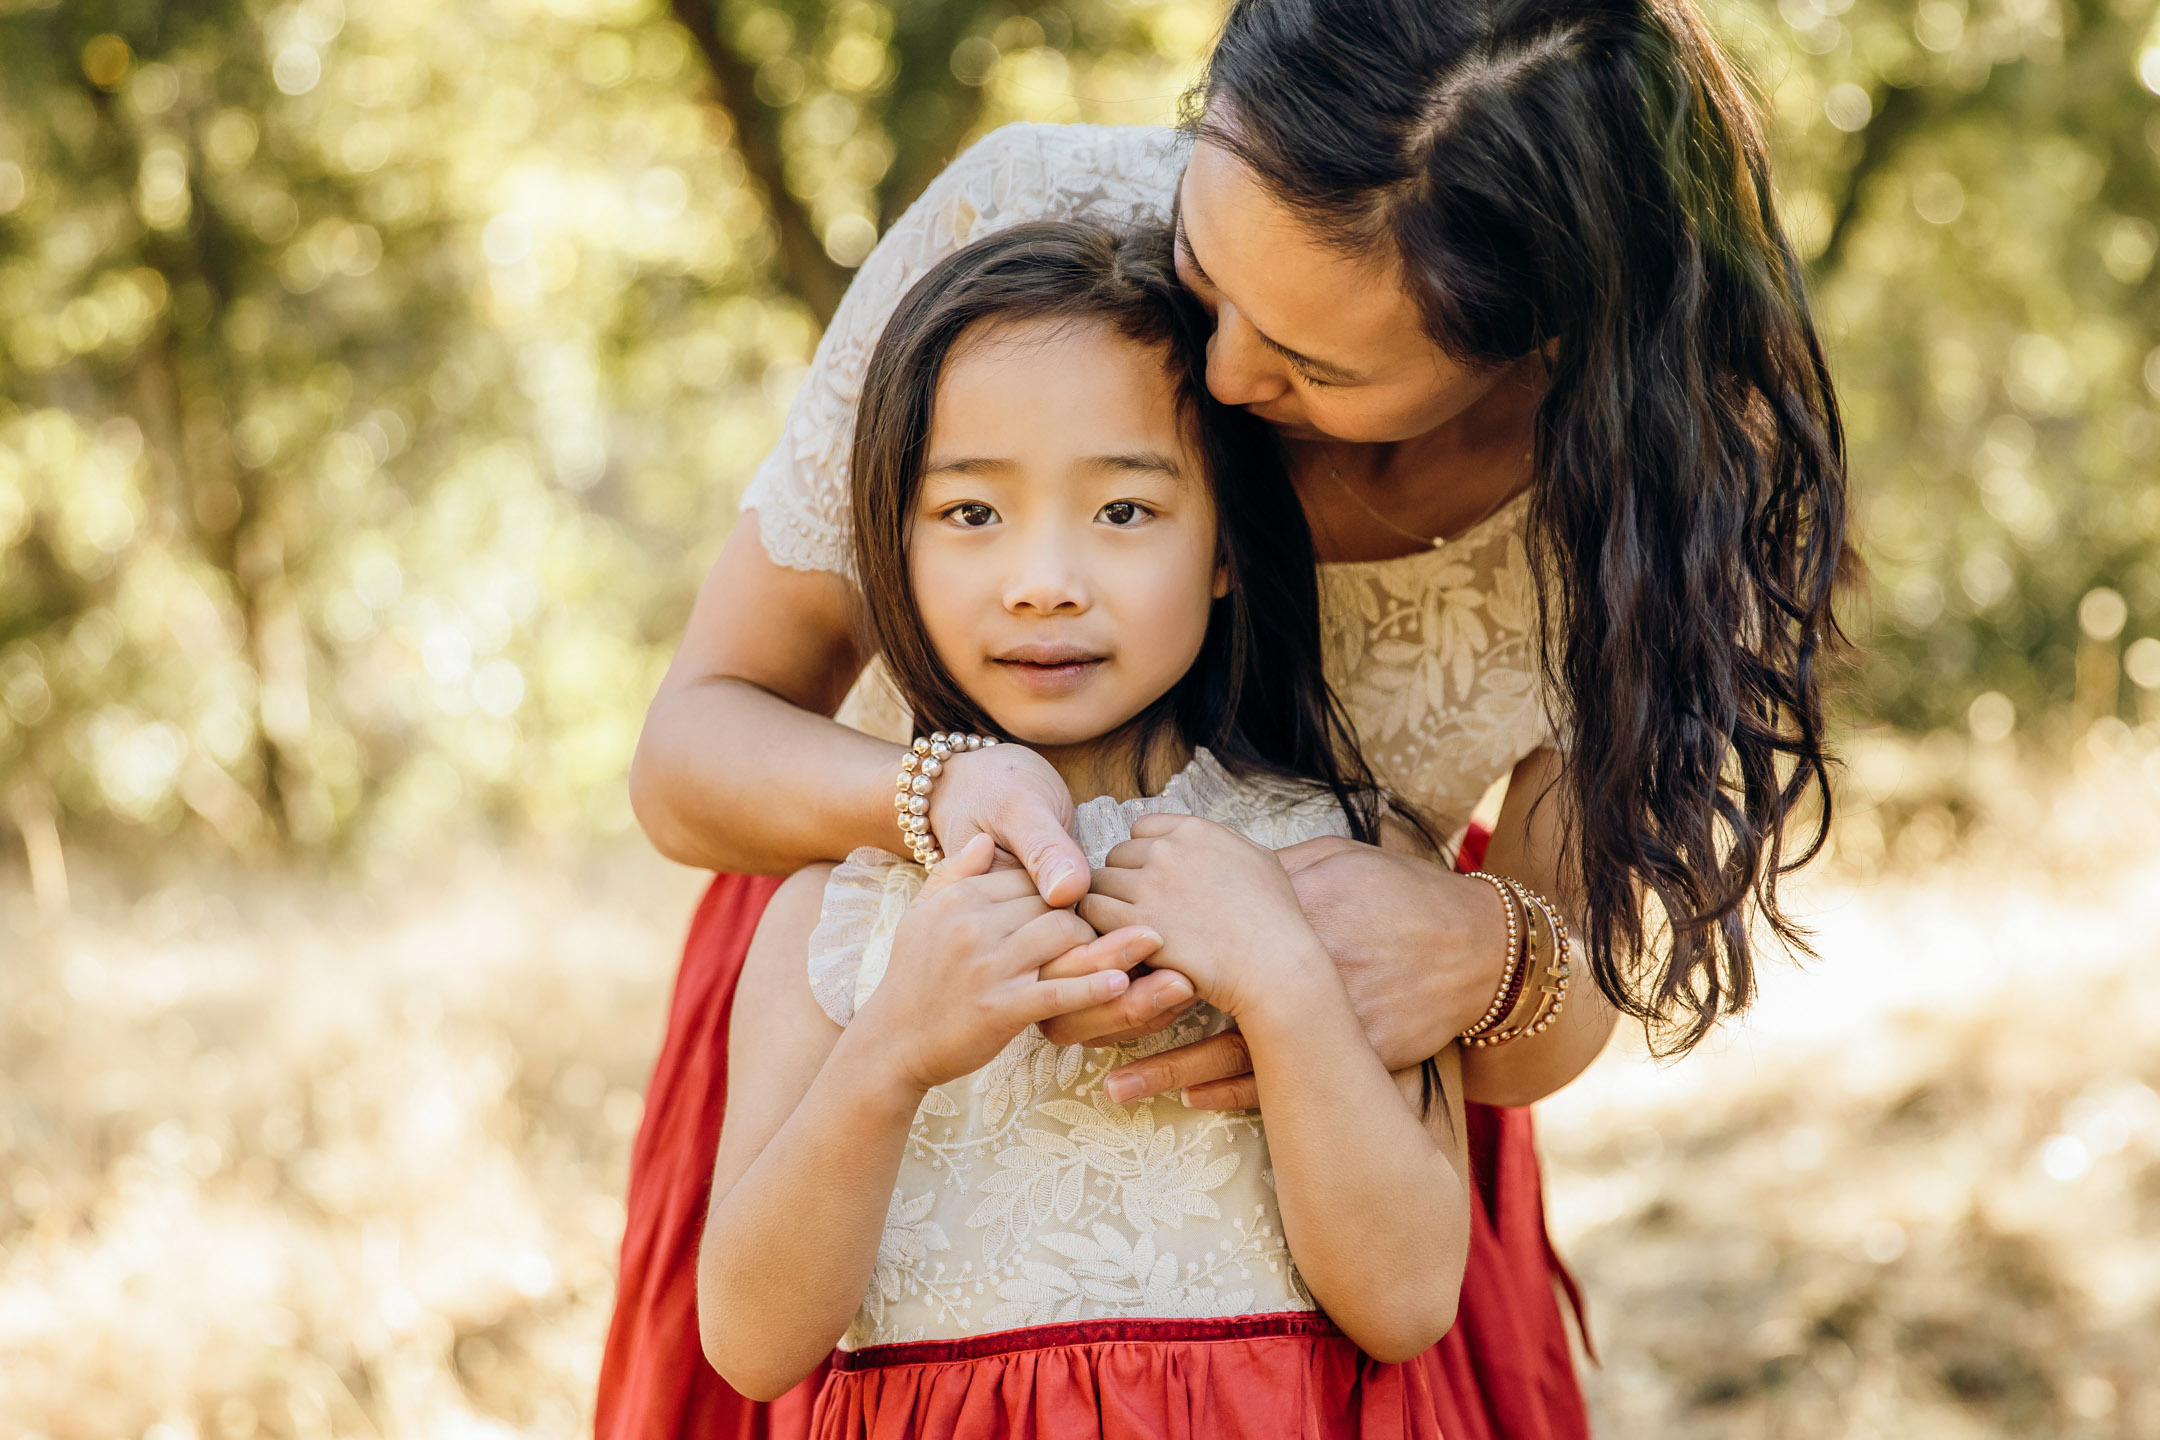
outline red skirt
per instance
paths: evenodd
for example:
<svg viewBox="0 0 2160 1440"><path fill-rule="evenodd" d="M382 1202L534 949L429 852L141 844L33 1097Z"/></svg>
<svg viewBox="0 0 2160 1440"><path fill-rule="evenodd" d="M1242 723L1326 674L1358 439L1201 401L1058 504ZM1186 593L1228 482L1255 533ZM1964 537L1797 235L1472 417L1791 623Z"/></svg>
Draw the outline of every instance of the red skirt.
<svg viewBox="0 0 2160 1440"><path fill-rule="evenodd" d="M1384 1364L1365 1355L1323 1316L1308 1311L1210 1320L1098 1320L1006 1331L969 1339L885 1345L836 1354L816 1404L812 1440L912 1440L999 1436L1022 1440L1217 1440L1217 1436L1277 1440L1439 1440L1460 1430L1442 1430L1448 1382L1436 1348L1405 1364Z"/></svg>
<svg viewBox="0 0 2160 1440"><path fill-rule="evenodd" d="M595 1416L595 1440L806 1440L827 1366L771 1405L748 1401L730 1389L703 1359L696 1317L696 1259L725 1099L727 1030L736 981L755 927L777 879L722 875L709 888L692 923L640 1130L633 1147L616 1306L603 1353ZM1474 1190L1471 1243L1456 1325L1432 1350L1408 1367L1385 1367L1413 1376L1446 1440L1587 1440L1588 1428L1555 1286L1563 1285L1579 1313L1579 1300L1547 1237L1530 1111L1467 1106ZM860 1393L869 1380L848 1380L834 1394ZM1339 1338L1313 1354L1348 1345Z"/></svg>

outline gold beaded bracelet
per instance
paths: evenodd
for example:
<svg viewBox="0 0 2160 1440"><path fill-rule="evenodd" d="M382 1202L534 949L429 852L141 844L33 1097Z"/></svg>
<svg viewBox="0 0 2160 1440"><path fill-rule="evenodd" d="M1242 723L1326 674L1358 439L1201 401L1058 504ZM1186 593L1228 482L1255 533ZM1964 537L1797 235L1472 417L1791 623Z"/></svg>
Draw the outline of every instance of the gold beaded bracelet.
<svg viewBox="0 0 2160 1440"><path fill-rule="evenodd" d="M1508 879L1506 884L1524 904L1526 919L1533 907L1545 919L1553 938L1553 954L1544 974L1538 1006L1529 1019L1519 1025L1464 1039L1462 1043L1471 1048L1489 1048L1505 1044L1524 1036L1540 1034L1557 1021L1564 1007L1571 978L1572 943L1567 929L1556 908L1544 897ZM1530 948L1534 957L1536 941L1534 919L1528 923Z"/></svg>
<svg viewBox="0 0 2160 1440"><path fill-rule="evenodd" d="M909 753L904 756L896 784L895 805L899 826L913 858L927 870L944 858L931 831L928 815L930 793L946 762L955 754L988 748L1000 743L995 736L937 732L929 736L916 738Z"/></svg>
<svg viewBox="0 0 2160 1440"><path fill-rule="evenodd" d="M1507 949L1499 985L1487 1011L1458 1037L1466 1041L1481 1036L1503 1021L1513 1008L1513 1001L1519 997L1517 974L1522 956L1522 935L1518 922L1516 905L1511 896L1509 880L1486 872L1474 871L1470 876L1492 886L1501 901L1507 920Z"/></svg>

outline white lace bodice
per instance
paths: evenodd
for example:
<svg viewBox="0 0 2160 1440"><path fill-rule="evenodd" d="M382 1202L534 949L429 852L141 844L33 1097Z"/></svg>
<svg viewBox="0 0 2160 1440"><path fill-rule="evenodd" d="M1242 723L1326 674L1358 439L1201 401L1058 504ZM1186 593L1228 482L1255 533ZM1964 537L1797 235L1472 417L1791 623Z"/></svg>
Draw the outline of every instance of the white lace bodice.
<svg viewBox="0 0 2160 1440"><path fill-rule="evenodd" d="M1032 1026L983 1070L930 1091L915 1116L892 1195L870 1289L842 1345L849 1348L1082 1319L1204 1317L1312 1309L1284 1243L1259 1115L1193 1110L1171 1096L1122 1105L1102 1094L1101 1078L1118 1064L1222 1031L1229 1018L1204 1003L1167 1031L1126 1045L1097 1049L1053 1046ZM1219 821L1272 848L1349 830L1338 805L1322 791L1230 777L1204 750L1159 796L1121 804L1103 797L1077 807L1074 833L1096 866L1144 813L1196 814ZM809 981L825 1012L846 1025L884 977L894 932L923 880L920 867L882 851L858 850L830 878L810 948Z"/></svg>
<svg viewBox="0 0 2160 1440"><path fill-rule="evenodd" d="M1329 673L1383 782L1422 808L1442 834L1458 833L1489 786L1551 737L1532 637L1536 611L1522 530L1526 501L1517 501L1442 549L1385 561L1322 566L1323 619ZM996 130L958 158L884 236L851 283L792 405L781 442L758 470L741 503L756 511L770 558L794 568L849 573L849 455L860 382L870 354L899 298L937 261L978 238L1011 225L1039 219L1090 219L1116 225L1167 220L1186 144L1175 131L1150 127L1016 124ZM870 732L908 739L908 725L880 672L872 671L857 688L842 716Z"/></svg>

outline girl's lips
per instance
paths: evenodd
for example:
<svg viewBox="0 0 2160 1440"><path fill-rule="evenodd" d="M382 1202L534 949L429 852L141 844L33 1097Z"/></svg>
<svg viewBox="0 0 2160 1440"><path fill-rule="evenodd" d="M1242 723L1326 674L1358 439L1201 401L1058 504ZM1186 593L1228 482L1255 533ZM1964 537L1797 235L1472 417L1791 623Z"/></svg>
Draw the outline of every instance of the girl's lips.
<svg viewBox="0 0 2160 1440"><path fill-rule="evenodd" d="M1021 687L1040 695L1051 696L1069 693L1083 685L1105 661L1100 658L1076 658L1054 662L1002 659L994 662Z"/></svg>

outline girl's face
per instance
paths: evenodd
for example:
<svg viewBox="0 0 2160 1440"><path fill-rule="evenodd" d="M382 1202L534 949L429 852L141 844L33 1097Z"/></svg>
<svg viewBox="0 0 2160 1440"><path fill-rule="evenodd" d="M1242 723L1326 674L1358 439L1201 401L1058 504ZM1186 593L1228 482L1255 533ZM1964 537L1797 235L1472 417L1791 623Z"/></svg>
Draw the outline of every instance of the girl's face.
<svg viewBox="0 0 2160 1440"><path fill-rule="evenodd" d="M993 323L954 346L939 384L925 467L908 537L909 572L929 639L951 676L1010 736L1039 747L1070 746L1110 735L1170 691L1201 650L1213 600L1226 593L1227 578L1218 562L1216 516L1202 462L1186 430L1163 352L1124 339L1099 323L1053 320Z"/></svg>
<svg viewBox="0 0 2160 1440"><path fill-rule="evenodd" d="M1208 387L1218 401L1244 407L1292 438L1371 443L1397 442L1424 435L1463 414L1496 387L1507 368L1469 366L1451 357L1426 335L1421 314L1396 264L1346 254L1309 231L1231 152L1205 141L1196 144L1179 188L1176 263L1180 277L1214 316L1217 327L1209 346Z"/></svg>

